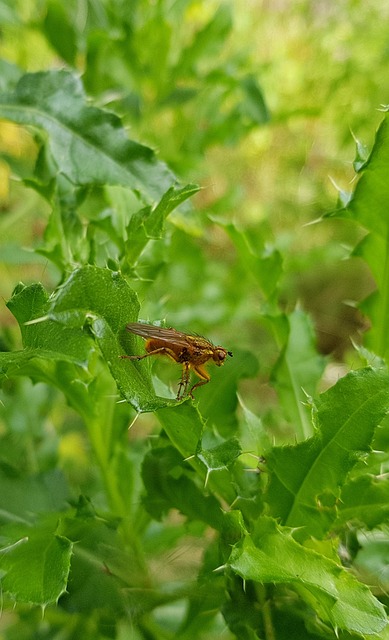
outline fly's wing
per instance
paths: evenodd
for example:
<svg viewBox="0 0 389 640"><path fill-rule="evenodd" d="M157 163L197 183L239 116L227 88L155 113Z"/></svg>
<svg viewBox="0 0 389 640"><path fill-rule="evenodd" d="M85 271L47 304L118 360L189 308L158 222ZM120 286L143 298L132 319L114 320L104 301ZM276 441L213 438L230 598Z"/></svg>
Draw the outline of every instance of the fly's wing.
<svg viewBox="0 0 389 640"><path fill-rule="evenodd" d="M172 328L168 328L145 324L146 323L129 323L125 328L130 332L139 335L146 339L154 338L162 341L173 342L177 344L188 345L188 338L187 334L178 331Z"/></svg>
<svg viewBox="0 0 389 640"><path fill-rule="evenodd" d="M195 335L191 335L181 332L180 332L173 328L168 328L142 323L129 323L125 328L130 332L139 335L146 339L154 338L164 342L184 346L190 346L201 349L209 349L213 347L211 343L203 337Z"/></svg>

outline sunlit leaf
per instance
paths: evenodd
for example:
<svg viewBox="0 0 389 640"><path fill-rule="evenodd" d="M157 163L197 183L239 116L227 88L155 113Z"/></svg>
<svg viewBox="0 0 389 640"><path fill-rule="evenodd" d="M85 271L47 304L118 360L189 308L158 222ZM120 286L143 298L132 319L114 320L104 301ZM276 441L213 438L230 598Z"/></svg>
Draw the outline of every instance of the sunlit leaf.
<svg viewBox="0 0 389 640"><path fill-rule="evenodd" d="M263 583L293 583L304 600L315 607L320 617L329 622L335 628L345 629L362 634L374 634L386 627L387 621L383 605L373 596L368 588L357 581L353 575L331 560L299 545L293 538L290 531L279 527L272 519L261 518L257 523L251 535L247 534L233 547L228 565L243 578Z"/></svg>

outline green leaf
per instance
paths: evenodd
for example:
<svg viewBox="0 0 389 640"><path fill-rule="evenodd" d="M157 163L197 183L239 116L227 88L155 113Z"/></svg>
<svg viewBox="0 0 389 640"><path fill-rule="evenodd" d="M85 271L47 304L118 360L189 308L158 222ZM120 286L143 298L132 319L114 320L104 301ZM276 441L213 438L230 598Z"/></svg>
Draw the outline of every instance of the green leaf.
<svg viewBox="0 0 389 640"><path fill-rule="evenodd" d="M389 404L389 377L386 371L368 368L351 372L321 396L317 406L315 420L318 429L315 436L298 444L273 448L266 456L270 477L267 499L272 515L282 519L282 522L294 527L303 527L302 536L312 535L319 538L328 533L336 516L336 503L339 497L340 489L361 453L368 451L376 428L388 410Z"/></svg>
<svg viewBox="0 0 389 640"><path fill-rule="evenodd" d="M336 526L343 525L351 521L364 525L369 528L377 527L388 521L389 515L389 483L387 479L383 477L376 477L370 474L358 477L346 483L342 490L339 507L338 518L335 524Z"/></svg>
<svg viewBox="0 0 389 640"><path fill-rule="evenodd" d="M35 513L48 513L65 507L70 497L69 488L63 475L58 469L37 475L31 476L16 475L15 470L10 470L4 463L0 473L1 490L0 495L0 521L6 523L10 522L31 521Z"/></svg>
<svg viewBox="0 0 389 640"><path fill-rule="evenodd" d="M314 329L308 316L302 310L295 310L284 318L289 328L287 339L280 356L272 372L271 381L276 390L282 406L284 416L293 427L297 437L301 439L306 438L312 434L312 428L309 409L307 405L307 395L312 396L316 394L316 389L324 370L325 360L317 353ZM268 316L268 324L272 325L272 318ZM273 332L277 333L278 329Z"/></svg>
<svg viewBox="0 0 389 640"><path fill-rule="evenodd" d="M356 154L354 159L353 164L354 169L357 173L364 169L369 158L370 153L368 146L363 143L359 140L354 137L356 148Z"/></svg>
<svg viewBox="0 0 389 640"><path fill-rule="evenodd" d="M62 517L59 524L58 532L74 543L74 554L72 560L72 572L67 591L62 601L64 607L76 611L91 612L97 609L113 611L118 614L122 612L123 602L122 588L135 585L139 588L149 586L149 577L138 544L138 523L132 521L131 525L133 534L132 543L125 548L118 529L118 522L113 518L106 519L96 514L90 502L81 496L75 513L69 512Z"/></svg>
<svg viewBox="0 0 389 640"><path fill-rule="evenodd" d="M84 196L85 188L76 188L61 175L57 177L55 183L51 184L47 190L41 190L43 195L50 200L52 210L44 234L44 243L35 250L53 262L61 272L69 272L77 265L91 262L92 253L88 234L85 231L85 223L79 213L79 208Z"/></svg>
<svg viewBox="0 0 389 640"><path fill-rule="evenodd" d="M47 4L46 14L43 25L44 32L50 43L62 58L70 65L74 65L75 59L77 52L77 36L74 24L74 20L69 19L69 11L66 11L64 5L57 0L50 0ZM74 15L70 14L71 18Z"/></svg>
<svg viewBox="0 0 389 640"><path fill-rule="evenodd" d="M15 86L19 80L22 74L21 69L8 61L1 59L0 62L0 91L4 92L12 90Z"/></svg>
<svg viewBox="0 0 389 640"><path fill-rule="evenodd" d="M126 323L137 320L139 308L137 297L120 273L91 266L87 266L74 271L49 299L41 284L18 288L8 305L20 324L25 348L22 352L0 354L0 363L3 373L9 375L32 375L41 380L49 381L74 397L72 401L85 415L86 405L92 400L79 384L82 379L90 384L93 374L87 370L87 364L94 350L92 337L94 338L123 396L139 411L151 411L170 402L156 397L146 368L119 357L130 351L135 339L125 331ZM73 370L70 365L82 366L85 372ZM35 319L33 323L26 326L24 323ZM73 375L74 384L68 385Z"/></svg>
<svg viewBox="0 0 389 640"><path fill-rule="evenodd" d="M239 441L235 438L231 438L211 448L205 449L199 446L196 456L205 464L207 471L207 476L213 471L224 469L228 469L242 453Z"/></svg>
<svg viewBox="0 0 389 640"><path fill-rule="evenodd" d="M0 95L0 117L20 124L33 126L44 131L48 139L47 144L56 167L56 171L62 174L75 185L106 184L127 186L134 190L149 202L159 198L176 181L173 175L162 162L158 161L152 150L136 142L129 140L119 118L111 113L88 105L81 82L75 75L65 70L25 74L20 80L13 93Z"/></svg>
<svg viewBox="0 0 389 640"><path fill-rule="evenodd" d="M248 235L237 229L235 225L218 220L219 224L222 224L234 244L236 250L242 263L250 274L252 275L260 288L262 293L267 300L271 301L275 296L283 268L283 262L281 254L276 248L264 243L265 234L260 235L257 231L256 237L249 240Z"/></svg>
<svg viewBox="0 0 389 640"><path fill-rule="evenodd" d="M378 593L386 593L389 585L388 565L389 555L389 542L385 531L380 529L372 532L361 531L357 537L357 552L353 562L353 566L362 580L370 585L370 588L377 589Z"/></svg>
<svg viewBox="0 0 389 640"><path fill-rule="evenodd" d="M235 462L241 451L238 440L234 438L208 446L201 440L205 426L205 422L198 410L189 399L173 407L168 407L158 410L157 417L172 443L181 454L183 459L187 460L196 471L204 483L217 493L217 495L222 495L227 502L232 503L236 498L236 492L226 479L230 475L223 473Z"/></svg>
<svg viewBox="0 0 389 640"><path fill-rule="evenodd" d="M123 396L139 411L149 411L165 405L168 401L156 397L146 368L127 360L123 360L119 357L132 349L128 346L135 343L135 338L125 331L126 323L137 320L139 305L136 294L129 286L120 273L96 267L89 266L76 270L52 297L48 313L49 318L66 327L81 328L88 326Z"/></svg>
<svg viewBox="0 0 389 640"><path fill-rule="evenodd" d="M212 377L209 384L199 389L197 394L199 410L210 425L214 425L222 436L226 437L236 432L238 424L236 415L237 403L238 405L237 393L239 381L246 378L254 378L258 371L258 360L252 353L234 348L232 359L228 358L224 366L219 368L210 366L209 372Z"/></svg>
<svg viewBox="0 0 389 640"><path fill-rule="evenodd" d="M209 469L203 460L198 457L201 437L205 426L203 419L197 408L188 400L173 407L166 407L157 411L157 417L172 443L180 453L192 466L205 484L218 495L222 495L229 504L233 503L236 498L236 490L226 480L224 472L220 474L216 471L208 476ZM233 461L236 457L239 446L236 440L227 445L223 446L217 459L218 469L225 468L225 463Z"/></svg>
<svg viewBox="0 0 389 640"><path fill-rule="evenodd" d="M145 457L142 467L142 477L147 493L145 504L150 514L155 518L159 520L173 508L177 509L190 520L201 520L215 529L220 529L222 525L222 513L220 504L214 496L205 496L203 491L197 486L193 480L184 473L183 460L174 447L155 448Z"/></svg>
<svg viewBox="0 0 389 640"><path fill-rule="evenodd" d="M127 227L127 240L125 244L125 259L131 266L138 258L150 239L158 239L162 237L164 223L168 215L177 207L186 200L199 191L200 187L193 185L186 185L184 188L172 187L164 194L159 202L154 208L148 207L144 208L133 214Z"/></svg>
<svg viewBox="0 0 389 640"><path fill-rule="evenodd" d="M53 351L57 354L82 366L86 365L92 348L92 344L80 327L60 327L56 322L50 321L47 317L46 321L33 324L25 324L35 319L46 317L50 307L48 294L40 283L28 286L20 285L15 291L7 305L19 324L23 341L23 345L29 357L33 356L33 350Z"/></svg>
<svg viewBox="0 0 389 640"><path fill-rule="evenodd" d="M266 428L260 416L250 410L244 403L241 397L239 397L239 403L242 413L244 427L242 435L242 447L244 451L253 452L257 453L259 455L271 448L271 433Z"/></svg>
<svg viewBox="0 0 389 640"><path fill-rule="evenodd" d="M364 169L355 189L352 199L347 207L346 213L354 220L370 231L376 233L380 236L386 237L389 218L387 205L389 197L389 185L387 179L387 171L389 160L389 116L387 113L377 131L374 144L368 160L364 163Z"/></svg>
<svg viewBox="0 0 389 640"><path fill-rule="evenodd" d="M200 414L196 407L188 399L174 408L168 407L158 410L157 417L172 443L181 454L184 459L189 458L195 454L204 428L204 423Z"/></svg>
<svg viewBox="0 0 389 640"><path fill-rule="evenodd" d="M156 87L163 91L166 82L172 81L169 75L169 68L167 64L170 51L173 34L171 20L168 20L161 6L155 6L155 10L150 12L144 11L141 21L144 24L139 24L137 29L133 31L130 45L132 50L130 54L135 57L135 52L142 52L141 58L137 55L138 60L133 62L132 66L133 72L141 74L148 72L149 81L152 79ZM144 48L144 42L148 42L148 46ZM158 55L154 56L156 51L158 51ZM139 69L134 70L139 64Z"/></svg>
<svg viewBox="0 0 389 640"><path fill-rule="evenodd" d="M210 638L222 637L225 632L225 618L223 609L223 617L219 615L220 608L222 610L225 599L225 588L223 576L213 574L209 571L207 574L206 579L195 584L189 595L190 599L187 611L186 619L180 628L179 635L182 640L190 640L203 637L205 633ZM213 564L212 569L217 565Z"/></svg>
<svg viewBox="0 0 389 640"><path fill-rule="evenodd" d="M49 319L47 314L49 309L48 295L41 285L37 284L26 287L20 283L7 305L18 321L21 330L24 348L22 351L0 353L0 376L4 378L15 376L29 376L35 381L39 380L52 384L63 391L71 405L83 415L93 410L93 402L86 392L86 385L90 383L92 377L86 366L95 349L91 337L79 327L64 327ZM39 320L31 325L26 323L35 320Z"/></svg>
<svg viewBox="0 0 389 640"><path fill-rule="evenodd" d="M232 22L231 9L227 4L222 4L203 28L197 31L192 41L186 48L182 50L177 65L177 69L182 74L186 74L194 71L195 67L200 63L202 58L209 60L220 51L220 48L225 41L232 27Z"/></svg>
<svg viewBox="0 0 389 640"><path fill-rule="evenodd" d="M51 531L49 526L43 523L25 530L25 536L11 539L11 529L5 530L3 535L9 534L9 540L0 551L0 569L3 575L1 582L3 591L7 593L16 601L45 606L50 603L55 603L66 589L69 572L73 546L68 539ZM12 531L19 529L14 524ZM19 526L20 533L23 528Z"/></svg>
<svg viewBox="0 0 389 640"><path fill-rule="evenodd" d="M377 289L371 294L359 305L361 310L370 320L370 327L364 337L364 342L369 349L382 358L388 358L389 344L386 328L386 320L389 309L388 298L386 294L386 287L389 286L389 275L386 267L387 259L387 244L386 237L382 237L374 233L371 233L364 237L354 251L353 255L362 259L368 264L377 285Z"/></svg>
<svg viewBox="0 0 389 640"><path fill-rule="evenodd" d="M389 273L387 255L387 240L389 233L389 217L388 213L389 191L388 174L389 152L389 115L386 114L377 132L372 150L367 160L365 160L366 150L359 148L358 153L362 155L362 161L358 160L358 169L362 172L351 199L345 208L336 215L347 218L362 226L368 233L354 251L354 255L362 258L368 265L374 277L377 288L377 293L362 304L362 310L370 317L371 327L365 338L367 346L379 356L387 357L389 349L389 342L386 329L386 319L389 313Z"/></svg>
<svg viewBox="0 0 389 640"><path fill-rule="evenodd" d="M293 538L289 529L279 527L271 518L261 518L257 522L251 535L247 534L234 546L227 564L244 579L263 583L292 584L306 602L314 608L319 617L328 622L336 629L341 629L362 634L374 634L380 632L387 624L384 607L371 593L367 587L359 583L354 576L333 561L315 552L300 545Z"/></svg>
<svg viewBox="0 0 389 640"><path fill-rule="evenodd" d="M242 104L242 110L252 121L259 125L265 124L270 120L270 116L264 97L263 93L254 75L249 74L240 82L246 98Z"/></svg>

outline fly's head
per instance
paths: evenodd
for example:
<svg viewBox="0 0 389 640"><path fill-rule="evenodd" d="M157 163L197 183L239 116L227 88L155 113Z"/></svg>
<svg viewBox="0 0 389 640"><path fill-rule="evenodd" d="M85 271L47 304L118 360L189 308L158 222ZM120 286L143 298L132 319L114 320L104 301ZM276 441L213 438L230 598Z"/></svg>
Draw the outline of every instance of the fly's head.
<svg viewBox="0 0 389 640"><path fill-rule="evenodd" d="M214 348L213 355L213 359L217 366L219 366L223 365L227 357L228 356L232 357L233 355L231 351L228 351L222 347L219 346Z"/></svg>

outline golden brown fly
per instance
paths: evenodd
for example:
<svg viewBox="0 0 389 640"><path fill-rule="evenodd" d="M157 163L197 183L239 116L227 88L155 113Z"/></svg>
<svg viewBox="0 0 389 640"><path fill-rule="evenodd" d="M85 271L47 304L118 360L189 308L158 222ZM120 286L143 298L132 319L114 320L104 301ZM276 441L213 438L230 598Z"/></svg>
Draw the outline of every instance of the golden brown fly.
<svg viewBox="0 0 389 640"><path fill-rule="evenodd" d="M196 388L209 382L210 376L206 369L206 364L211 360L218 366L223 365L227 355L232 357L233 353L220 346L216 346L203 337L184 333L172 328L167 328L141 323L131 323L126 326L127 331L140 336L146 340L145 348L146 353L142 355L121 355L122 359L140 360L153 355L164 355L176 362L182 364L182 376L178 388L177 399L182 399L187 393L191 370L201 379L189 389L188 395L193 399L193 392Z"/></svg>

